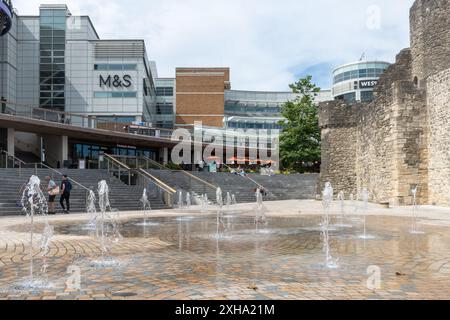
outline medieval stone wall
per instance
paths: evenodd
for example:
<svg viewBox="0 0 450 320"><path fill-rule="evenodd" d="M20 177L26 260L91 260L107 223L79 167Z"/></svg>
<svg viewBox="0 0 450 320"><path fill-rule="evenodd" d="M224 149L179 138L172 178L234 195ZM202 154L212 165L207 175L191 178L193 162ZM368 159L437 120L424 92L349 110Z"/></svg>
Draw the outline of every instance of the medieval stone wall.
<svg viewBox="0 0 450 320"><path fill-rule="evenodd" d="M429 202L432 204L441 204L450 205L450 68L429 78L427 82L427 103L429 115L429 152L430 156L429 163Z"/></svg>
<svg viewBox="0 0 450 320"><path fill-rule="evenodd" d="M418 203L425 204L450 205L450 0L416 0L411 10L411 38L412 48L403 50L397 55L396 62L384 72L374 92L374 101L364 104L347 104L341 101L328 102L320 105L320 125L322 129L322 161L320 189L326 181L330 181L338 191L359 194L363 188L368 188L371 194L371 200L379 203L386 202L395 205L407 205L412 203L411 189L418 186Z"/></svg>
<svg viewBox="0 0 450 320"><path fill-rule="evenodd" d="M325 182L331 182L336 191L343 191L347 194L351 193L355 194L356 186L355 161L356 161L356 145L357 137L356 132L357 110L363 105L358 103L348 105L341 101L330 101L322 104L320 110L320 126L322 129L322 150L327 150L330 152L322 152L321 177L318 187L318 195L323 190Z"/></svg>
<svg viewBox="0 0 450 320"><path fill-rule="evenodd" d="M428 77L448 68L450 65L450 0L416 0L410 11L410 33L413 64L412 80L417 77L418 83L420 87L424 88Z"/></svg>

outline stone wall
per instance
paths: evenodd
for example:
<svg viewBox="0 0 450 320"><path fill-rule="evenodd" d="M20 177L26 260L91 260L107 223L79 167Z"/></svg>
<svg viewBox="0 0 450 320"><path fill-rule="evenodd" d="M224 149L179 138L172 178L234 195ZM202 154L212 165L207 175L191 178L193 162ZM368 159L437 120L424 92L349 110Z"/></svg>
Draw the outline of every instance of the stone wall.
<svg viewBox="0 0 450 320"><path fill-rule="evenodd" d="M429 163L429 199L431 204L441 204L450 205L450 68L427 79L427 102L429 113L429 152L430 156Z"/></svg>
<svg viewBox="0 0 450 320"><path fill-rule="evenodd" d="M319 117L322 130L322 150L326 150L330 152L322 152L321 174L321 178L318 185L318 195L323 190L325 182L331 182L335 190L344 191L346 194L355 193L356 187L356 175L355 171L356 151L356 141L357 137L356 132L357 110L362 106L359 103L348 105L341 101L332 101L321 104Z"/></svg>
<svg viewBox="0 0 450 320"><path fill-rule="evenodd" d="M419 203L428 202L427 173L428 158L427 139L427 113L424 90L419 89L410 79L411 73L411 53L408 48L400 52L396 59L396 63L389 67L382 76L376 89L374 101L367 103L347 104L341 101L326 102L320 105L320 124L322 131L322 169L319 189L327 180L332 183L337 191L343 191L347 194L360 194L363 188L367 188L371 194L371 200L380 203L388 203L395 205L412 203L411 189L417 185L419 186Z"/></svg>
<svg viewBox="0 0 450 320"><path fill-rule="evenodd" d="M374 101L364 104L349 104L339 101L320 104L320 124L322 131L322 169L319 188L323 188L325 182L330 181L338 191L349 193L360 193L363 188L368 188L371 194L371 200L381 203L388 202L393 205L407 205L412 203L411 190L418 185L418 203L425 204L450 205L450 0L417 0L411 10L411 36L412 48L403 50L397 55L396 62L385 71L374 91Z"/></svg>
<svg viewBox="0 0 450 320"><path fill-rule="evenodd" d="M420 87L425 88L426 84L426 78L450 67L450 34L449 30L450 22L450 0L416 0L410 11L410 33L413 64L412 81L416 76Z"/></svg>
<svg viewBox="0 0 450 320"><path fill-rule="evenodd" d="M426 109L424 92L420 90L410 81L401 80L394 82L388 92L365 108L361 109L361 120L358 126L358 133L357 163L356 169L358 190L367 187L372 194L372 199L377 202L388 202L393 205L412 204L411 189L419 185L419 203L427 203L427 160Z"/></svg>

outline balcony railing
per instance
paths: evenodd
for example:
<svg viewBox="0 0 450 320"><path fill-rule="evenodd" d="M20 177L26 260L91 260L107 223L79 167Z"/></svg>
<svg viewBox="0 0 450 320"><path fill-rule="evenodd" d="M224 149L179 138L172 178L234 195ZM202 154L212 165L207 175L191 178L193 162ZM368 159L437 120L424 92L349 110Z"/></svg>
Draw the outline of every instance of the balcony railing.
<svg viewBox="0 0 450 320"><path fill-rule="evenodd" d="M4 101L1 101L1 113L32 119L40 120L67 125L84 128L99 129L116 132L162 138L163 139L170 139L174 130L153 127L143 124L124 123L119 121L120 117L116 117L114 121L99 119L95 116L77 114L41 108L37 108Z"/></svg>

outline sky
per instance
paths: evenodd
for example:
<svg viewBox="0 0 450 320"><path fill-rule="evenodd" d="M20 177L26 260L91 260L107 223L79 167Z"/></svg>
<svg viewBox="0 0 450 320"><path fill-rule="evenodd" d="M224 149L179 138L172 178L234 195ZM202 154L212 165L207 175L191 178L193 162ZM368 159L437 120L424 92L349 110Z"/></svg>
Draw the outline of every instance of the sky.
<svg viewBox="0 0 450 320"><path fill-rule="evenodd" d="M409 10L414 0L208 0L69 0L65 1L33 0L14 0L13 3L20 15L37 15L40 3L66 3L73 15L89 15L101 39L145 39L149 58L156 61L160 77L175 77L175 67L231 67L231 89L248 90L286 91L291 83L306 75L312 75L315 83L323 89L331 88L332 70L339 65L359 60L364 55L366 60L379 60L394 62L395 56L400 50L409 46Z"/></svg>

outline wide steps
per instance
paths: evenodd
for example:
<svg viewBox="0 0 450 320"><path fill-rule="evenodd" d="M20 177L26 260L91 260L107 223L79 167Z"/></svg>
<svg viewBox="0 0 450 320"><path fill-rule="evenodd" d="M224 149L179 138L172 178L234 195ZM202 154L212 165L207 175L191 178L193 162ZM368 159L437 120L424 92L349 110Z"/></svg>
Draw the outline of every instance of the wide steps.
<svg viewBox="0 0 450 320"><path fill-rule="evenodd" d="M102 180L106 180L109 186L111 207L123 211L130 211L141 210L141 206L140 199L142 195L143 187L137 186L129 186L125 184L119 179L109 175L106 170L88 170L66 169L58 169L62 174L66 174L72 179L91 189L96 193L98 182ZM37 175L41 180L41 189L46 197L49 197L46 191L47 185L44 180L46 176L51 176L58 185L61 180L61 176L48 169L37 169L31 168L11 169L0 169L0 216L23 214L20 209L16 204L20 200L22 196L19 192L22 185L28 180L31 175ZM86 197L88 191L72 182L73 187L70 200L72 213L82 212L86 212ZM163 201L149 190L149 200L153 209L163 209L167 207ZM56 196L55 205L57 212L61 212L59 201L59 196Z"/></svg>

